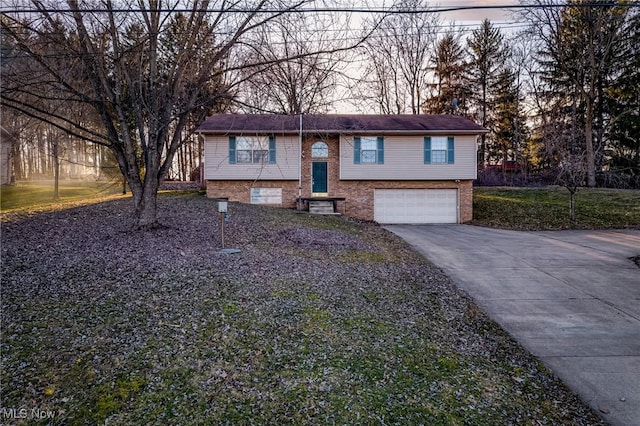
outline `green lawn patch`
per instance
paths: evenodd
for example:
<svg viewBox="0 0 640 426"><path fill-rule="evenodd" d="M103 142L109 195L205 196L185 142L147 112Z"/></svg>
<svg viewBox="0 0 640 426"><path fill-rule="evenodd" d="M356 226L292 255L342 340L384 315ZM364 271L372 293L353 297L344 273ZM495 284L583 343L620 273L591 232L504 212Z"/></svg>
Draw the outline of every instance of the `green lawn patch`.
<svg viewBox="0 0 640 426"><path fill-rule="evenodd" d="M565 188L559 187L533 188L474 187L474 224L508 229L531 230L554 230L570 228L569 211L569 193ZM583 188L576 193L576 229L640 228L640 190L592 189Z"/></svg>
<svg viewBox="0 0 640 426"><path fill-rule="evenodd" d="M86 201L104 201L112 198L122 193L122 185L108 182L85 181L75 180L61 180L59 184L59 200L54 200L54 181L38 181L20 182L11 186L5 186L0 189L0 209L3 213L50 210L70 207L72 205Z"/></svg>

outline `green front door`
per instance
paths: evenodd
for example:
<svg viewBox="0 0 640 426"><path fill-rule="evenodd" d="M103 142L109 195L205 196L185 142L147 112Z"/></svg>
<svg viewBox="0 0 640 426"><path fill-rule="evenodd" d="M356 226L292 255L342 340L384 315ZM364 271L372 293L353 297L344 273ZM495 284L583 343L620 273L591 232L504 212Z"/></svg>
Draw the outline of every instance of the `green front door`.
<svg viewBox="0 0 640 426"><path fill-rule="evenodd" d="M327 193L327 162L312 162L312 193Z"/></svg>

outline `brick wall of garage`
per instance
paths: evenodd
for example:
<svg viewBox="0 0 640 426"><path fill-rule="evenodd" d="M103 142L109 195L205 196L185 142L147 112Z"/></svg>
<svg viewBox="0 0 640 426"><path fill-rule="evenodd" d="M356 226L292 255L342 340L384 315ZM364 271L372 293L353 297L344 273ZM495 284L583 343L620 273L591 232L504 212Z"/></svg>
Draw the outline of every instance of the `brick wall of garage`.
<svg viewBox="0 0 640 426"><path fill-rule="evenodd" d="M335 194L336 197L346 197L345 203L339 203L339 208L340 212L346 215L359 218L365 220L373 220L374 216L374 189L457 189L459 197L459 221L462 223L472 221L473 188L471 180L463 180L459 182L451 181L340 181L340 188Z"/></svg>

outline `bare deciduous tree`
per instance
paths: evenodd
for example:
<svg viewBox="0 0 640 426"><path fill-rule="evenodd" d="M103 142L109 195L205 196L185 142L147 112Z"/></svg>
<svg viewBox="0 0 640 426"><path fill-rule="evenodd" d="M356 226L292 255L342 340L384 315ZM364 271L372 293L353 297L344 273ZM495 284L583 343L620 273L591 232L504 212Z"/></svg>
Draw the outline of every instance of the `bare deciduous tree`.
<svg viewBox="0 0 640 426"><path fill-rule="evenodd" d="M239 6L236 2L196 0L185 5L178 1L141 0L132 5L115 4L111 1L96 2L69 0L63 8L59 2L46 3L34 0L28 10L2 15L2 32L33 65L34 75L27 86L10 75L3 76L1 97L3 106L37 118L80 138L107 147L113 154L132 191L136 215L136 227L143 229L157 227L157 192L161 181L166 175L178 149L192 133L195 125L218 106L228 101L229 89L224 80L232 51L242 43L248 35L282 15L312 3L308 0L285 4L279 1L257 0ZM23 95L40 96L43 86L50 87L52 95L65 103L66 110L88 105L100 120L101 130L72 119L64 111L51 109L30 103ZM235 65L236 70L267 62L280 62L286 57Z"/></svg>
<svg viewBox="0 0 640 426"><path fill-rule="evenodd" d="M420 113L427 94L429 71L429 63L436 44L439 16L434 13L419 13L415 11L427 9L427 3L422 0L403 0L396 7L397 11L406 12L389 15L382 20L365 44L364 55L368 64L364 72L363 82L365 89L366 99L375 109L384 114Z"/></svg>
<svg viewBox="0 0 640 426"><path fill-rule="evenodd" d="M583 134L587 173L587 184L591 187L596 186L596 148L594 131L599 120L600 132L604 132L600 107L607 78L610 78L614 71L616 51L622 44L622 31L628 10L623 4L618 5L606 3L586 5L580 0L572 0L565 8L549 7L542 7L527 9L524 16L531 24L531 31L542 43L541 55L546 66L547 78L551 89L565 92L560 97L566 96L566 92L571 92L572 111L575 116L579 107L584 109L583 120L574 119L575 126L580 125ZM536 5L542 6L553 3L550 0L537 0Z"/></svg>
<svg viewBox="0 0 640 426"><path fill-rule="evenodd" d="M350 44L348 31L350 15L324 12L319 14L291 13L284 15L262 27L255 35L256 40L245 48L242 61L246 63L248 58L261 63L255 67L243 68L236 101L241 103L243 109L251 111L286 114L326 113L334 101L334 95L339 77L343 71ZM292 58L283 62L280 58Z"/></svg>
<svg viewBox="0 0 640 426"><path fill-rule="evenodd" d="M570 197L569 214L571 227L574 228L576 225L576 209L575 196L579 188L585 186L587 176L586 157L584 153L571 153L569 150L556 150L557 161L556 182L560 185L564 187L569 191Z"/></svg>

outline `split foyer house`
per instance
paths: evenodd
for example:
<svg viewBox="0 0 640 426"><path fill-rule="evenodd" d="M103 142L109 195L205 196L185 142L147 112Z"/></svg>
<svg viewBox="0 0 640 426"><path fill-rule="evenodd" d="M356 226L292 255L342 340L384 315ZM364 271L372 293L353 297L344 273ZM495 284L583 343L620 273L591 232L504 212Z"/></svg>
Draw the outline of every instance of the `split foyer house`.
<svg viewBox="0 0 640 426"><path fill-rule="evenodd" d="M476 139L487 130L467 119L453 115L305 115L301 116L217 114L208 118L198 129L204 140L204 176L209 197L227 197L231 201L289 207L308 205L326 200L340 213L357 218L385 223L460 223L472 220L472 182L476 177Z"/></svg>

